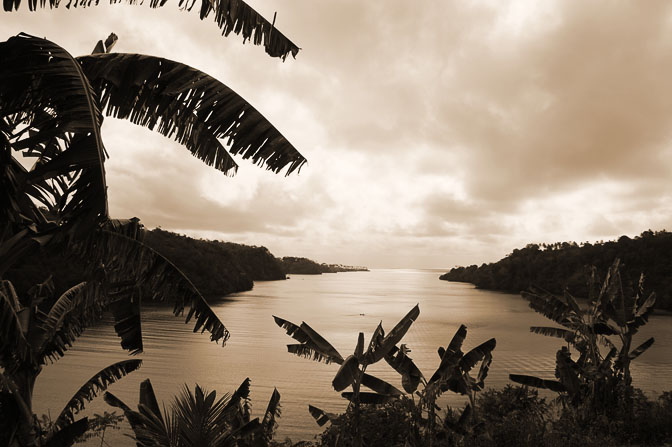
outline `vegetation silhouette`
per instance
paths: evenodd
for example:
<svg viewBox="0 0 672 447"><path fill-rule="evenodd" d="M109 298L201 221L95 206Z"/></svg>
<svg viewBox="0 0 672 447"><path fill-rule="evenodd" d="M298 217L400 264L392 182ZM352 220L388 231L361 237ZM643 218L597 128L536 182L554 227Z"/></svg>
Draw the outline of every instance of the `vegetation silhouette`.
<svg viewBox="0 0 672 447"><path fill-rule="evenodd" d="M149 56L108 53L118 40L113 33L105 42L99 41L92 55L75 58L55 43L22 33L0 44L0 167L0 279L16 262L38 250L59 251L88 262L81 286L70 289L55 304L36 295L16 294L8 281L3 283L0 317L7 322L0 331L0 350L2 355L0 417L11 429L3 431L8 446L69 445L88 425L86 417L74 422L72 415L110 383L139 366L139 359L109 366L85 385L54 424L55 429L44 433L32 411L32 389L45 361L43 343L55 343L58 355L62 356L78 335L98 318L103 309L111 310L122 347L134 354L142 351L140 299L173 299L174 313L179 316L189 306L186 321L195 318L194 331L209 331L212 341L226 341L230 334L198 290L175 265L141 242L145 231L137 219L117 220L109 218L104 164L107 154L100 135L103 114L128 120L176 139L197 157L219 170L232 175L237 167L229 151L277 173L287 166L287 174L299 169L306 160L260 113L224 84L195 69L173 61ZM225 35L232 31L265 46L269 55L285 58L288 53L295 55L299 49L242 1L216 3L204 2L201 17L213 12ZM29 170L25 168L19 155L37 160ZM21 1L5 2L5 10L17 9ZM217 139L227 138L228 150ZM30 1L30 10L37 8L37 2ZM50 7L58 7L59 1L50 1ZM165 3L151 2L154 7Z"/></svg>
<svg viewBox="0 0 672 447"><path fill-rule="evenodd" d="M379 411L388 416L395 415L396 421L405 423L406 430L397 441L419 446L424 445L432 446L436 440L446 439L446 430L460 434L466 433L474 428L472 415L475 404L475 393L483 389L496 343L494 338L482 343L465 354L461 349L467 333L466 326L461 325L447 347L438 349L440 364L430 379L426 380L409 355L410 351L405 344L398 345L414 321L418 318L420 312L418 304L386 335L381 321L364 351L364 333L359 333L357 344L353 354L344 359L339 352L320 335L304 322L300 326L278 317L274 316L275 322L300 344L288 344L288 352L327 363L338 363L340 367L331 384L337 392L351 386L353 391L341 393L350 403L344 414L340 416L328 413L309 404L309 411L320 427L331 421L331 428L323 434L322 442L328 445L382 445L386 442L393 442L378 431L382 428L364 428L363 420L368 425L375 420L382 424ZM470 397L470 402L455 420L445 418L442 430L437 431L436 399L447 390ZM383 359L400 375L403 389L409 395L417 394L419 398L417 402L392 385L365 372L367 367ZM477 378L472 378L469 372L480 362L480 366ZM361 392L362 385L375 392ZM416 391L422 382L423 391ZM363 411L359 404L367 406Z"/></svg>
<svg viewBox="0 0 672 447"><path fill-rule="evenodd" d="M474 284L479 288L516 293L535 287L560 296L566 288L575 297L586 297L589 293L585 279L586 272L592 266L596 266L596 275L604 277L616 257L622 260L621 274L626 278L638 279L641 272L646 272L647 280L657 297L656 308L664 310L672 310L672 282L668 281L672 273L672 233L664 230L656 232L648 230L633 238L622 236L616 241L589 243L566 242L549 244L528 244L525 248L517 249L499 261L479 266L457 267L442 275L441 279L452 281L469 282Z"/></svg>
<svg viewBox="0 0 672 447"><path fill-rule="evenodd" d="M257 418L251 419L249 406L250 379L246 378L233 394L227 394L216 401L216 391L209 392L196 385L193 393L186 385L181 393L175 397L168 409L160 410L151 382L148 378L140 384L138 411L133 410L126 404L108 391L105 395L105 402L122 410L134 433L134 439L139 447L169 446L174 447L229 446L234 447L267 447L272 438L280 412L280 393L274 388L262 421Z"/></svg>

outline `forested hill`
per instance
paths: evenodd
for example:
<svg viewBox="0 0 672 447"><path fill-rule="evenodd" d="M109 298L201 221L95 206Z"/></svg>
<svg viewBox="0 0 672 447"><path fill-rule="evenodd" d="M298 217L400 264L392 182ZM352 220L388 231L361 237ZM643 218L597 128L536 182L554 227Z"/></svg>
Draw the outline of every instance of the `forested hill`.
<svg viewBox="0 0 672 447"><path fill-rule="evenodd" d="M158 229L145 232L145 243L166 257L185 273L198 289L207 297L218 297L223 295L252 289L254 280L275 280L287 278L279 261L264 247L249 246L232 243L197 239ZM20 293L24 293L32 286L45 280L51 274L55 284L57 295L85 279L80 275L84 268L80 261L71 258L65 259L58 253L39 251L25 258L6 273L5 278L11 280Z"/></svg>
<svg viewBox="0 0 672 447"><path fill-rule="evenodd" d="M552 293L562 293L566 286L574 296L586 296L587 267L593 265L597 267L599 277L603 278L607 269L617 257L621 259L623 266L623 277L636 282L642 272L645 276L645 290L654 290L657 296L657 308L661 309L672 310L672 233L665 231L653 232L649 230L632 239L624 235L616 241L602 242L593 244L585 243L566 242L550 244L530 244L521 249L516 249L506 257L494 263L454 268L439 278L444 280L474 283L478 288L517 293L532 286L540 287Z"/></svg>
<svg viewBox="0 0 672 447"><path fill-rule="evenodd" d="M253 289L253 281L264 280L280 280L286 277L280 263L267 248L219 241L197 239L156 228L147 232L144 242L169 259L184 272L205 296L220 295Z"/></svg>
<svg viewBox="0 0 672 447"><path fill-rule="evenodd" d="M284 257L278 261L280 261L284 272L288 274L311 274L334 273L343 272L364 271L368 271L367 267L349 266L338 264L334 264L318 263L307 258L299 257Z"/></svg>

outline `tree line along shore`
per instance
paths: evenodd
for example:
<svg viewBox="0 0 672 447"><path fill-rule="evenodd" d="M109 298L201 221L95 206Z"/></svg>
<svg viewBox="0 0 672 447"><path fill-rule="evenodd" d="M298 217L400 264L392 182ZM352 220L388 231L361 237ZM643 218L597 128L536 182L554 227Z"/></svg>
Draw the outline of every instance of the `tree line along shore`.
<svg viewBox="0 0 672 447"><path fill-rule="evenodd" d="M602 277L616 257L622 260L624 280L637 284L643 273L645 289L654 291L657 297L656 308L660 310L672 311L672 233L664 230L660 231L648 230L633 238L622 236L616 241L589 243L566 242L547 244L529 244L521 249L517 249L499 261L478 266L457 267L440 276L442 280L472 283L479 288L514 293L518 293L533 287L542 289L555 294L562 294L566 289L575 296L587 297L586 272L591 266L595 266L598 277Z"/></svg>
<svg viewBox="0 0 672 447"><path fill-rule="evenodd" d="M316 274L355 271L367 271L366 267L357 267L334 264L319 263L303 257L276 257L265 247L212 240L198 239L157 228L145 232L144 242L176 265L206 297L220 297L224 295L251 290L255 281L285 280L288 274ZM37 282L44 280L44 272L51 272L57 291L65 291L79 280L78 272L82 271L81 260L68 258L65 263L61 254L43 250L23 260L6 273L6 278L12 281L18 290L27 290Z"/></svg>

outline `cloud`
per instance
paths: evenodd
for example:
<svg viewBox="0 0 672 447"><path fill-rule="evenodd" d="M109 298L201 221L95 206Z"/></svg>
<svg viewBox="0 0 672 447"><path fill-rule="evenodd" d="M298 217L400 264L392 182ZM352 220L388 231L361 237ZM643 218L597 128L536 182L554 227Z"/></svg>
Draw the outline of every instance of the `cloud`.
<svg viewBox="0 0 672 447"><path fill-rule="evenodd" d="M492 261L529 242L606 239L664 227L672 216L669 176L672 171L672 98L666 93L672 89L672 7L666 2L540 2L454 1L318 2L257 0L251 4L269 18L277 11L277 26L303 49L296 59L283 63L267 57L261 48L241 44L239 37L222 38L213 22L200 22L195 13L182 13L171 3L158 12L143 6L101 6L84 10L9 14L2 23L5 36L24 30L52 38L76 54L86 53L111 30L121 35L116 50L152 54L184 62L219 78L262 112L310 161L300 175L283 179L243 162L237 178L224 178L167 140L119 123L103 135L112 158L108 163L111 210L124 216L139 215L147 224L267 246L278 255L312 256L319 260L377 266L441 266Z"/></svg>

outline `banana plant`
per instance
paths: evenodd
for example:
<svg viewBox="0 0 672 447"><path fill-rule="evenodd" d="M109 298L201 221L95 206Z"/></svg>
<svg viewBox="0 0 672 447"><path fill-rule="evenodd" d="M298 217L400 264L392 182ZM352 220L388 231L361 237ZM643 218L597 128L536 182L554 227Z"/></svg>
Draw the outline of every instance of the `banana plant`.
<svg viewBox="0 0 672 447"><path fill-rule="evenodd" d="M356 346L353 353L345 358L325 339L303 321L300 326L273 315L276 325L286 330L286 333L300 343L287 345L288 352L300 356L310 358L318 362L335 363L340 366L332 382L333 389L340 392L351 386L352 391L342 393L342 397L346 398L349 402L349 406L354 412L357 430L357 436L361 444L361 433L359 429L359 412L360 404L379 405L400 397L404 394L395 387L387 382L366 373L367 367L391 355L394 350L420 313L419 305L416 305L400 320L390 332L386 335L381 322L374 331L370 340L366 346L364 334L360 332ZM321 426L330 418L328 414L317 408L310 406L309 410ZM373 391L361 391L362 385Z"/></svg>
<svg viewBox="0 0 672 447"><path fill-rule="evenodd" d="M165 59L108 53L116 41L115 35L97 45L93 55L75 58L55 43L22 33L0 44L0 228L0 277L21 258L42 248L69 253L89 262L82 299L71 289L55 304L54 315L71 315L63 321L47 319L37 307L37 297L19 301L9 284L4 285L0 347L3 357L2 386L3 415L16 405L21 422L13 427L11 445L28 446L71 442L71 437L54 434L41 435L31 413L32 389L44 357L62 356L73 339L105 309L110 309L123 347L133 353L142 351L140 316L141 295L162 300L172 298L176 315L188 308L186 320L195 319L194 331L209 331L212 340L227 340L229 332L191 282L171 263L141 243L141 225L136 221L115 221L109 217L104 163L108 155L100 134L104 115L125 119L176 139L200 160L230 175L237 169L229 151L277 173L287 166L287 174L300 168L306 160L258 111L221 82L191 67ZM282 57L296 53L286 39L269 24L241 1L218 4L208 3L202 14L215 10L226 32L235 31L264 44L270 55ZM126 363L124 369L105 373L103 383L118 377L134 363ZM25 168L20 157L36 159L34 166ZM19 6L19 0L4 4L10 10ZM63 307L68 299L79 300L74 304ZM10 366L14 361L23 366L17 369ZM33 10L37 2L28 2Z"/></svg>
<svg viewBox="0 0 672 447"><path fill-rule="evenodd" d="M596 279L595 267L590 268L588 306L580 306L576 298L566 291L562 298L546 292L526 292L522 295L529 300L531 308L563 327L530 327L531 331L538 334L560 338L568 342L556 354L555 379L544 379L526 375L510 374L511 380L525 385L548 389L559 393L562 400L577 405L589 399L594 408L612 399L619 384L623 383L628 391L631 386L630 363L646 351L654 342L653 336L632 350L632 339L642 325L646 324L655 306L655 294L644 295L642 274L637 287L623 287L620 272L620 261L617 257L610 267L601 286ZM615 345L610 337L617 336L620 341L620 348ZM610 349L605 356L600 349L601 344ZM572 359L571 347L579 354L576 360Z"/></svg>
<svg viewBox="0 0 672 447"><path fill-rule="evenodd" d="M440 360L439 366L429 380L425 382L423 390L419 393L420 397L419 405L428 415L426 426L426 444L430 446L434 443L437 414L436 416L436 400L443 393L449 391L459 394L468 396L469 402L463 411L461 416L455 424L451 425L449 419L445 421L446 428L456 431L464 431L468 425L472 423L475 404L476 393L482 390L492 361L492 352L496 346L496 339L492 338L482 343L465 353L461 349L467 334L467 329L466 325L461 325L456 332L447 346L438 348L438 353ZM480 363L476 378L471 377L470 371ZM401 354L408 350L402 345Z"/></svg>
<svg viewBox="0 0 672 447"><path fill-rule="evenodd" d="M180 395L176 396L168 409L160 410L150 379L141 382L137 411L133 410L121 400L109 392L105 393L104 399L110 405L122 410L134 433L134 437L139 447L192 447L209 446L264 447L270 444L280 413L280 393L274 389L263 418L251 419L249 408L250 379L247 378L232 395L225 395L218 400L215 391L209 392L196 385L194 392L185 386Z"/></svg>
<svg viewBox="0 0 672 447"><path fill-rule="evenodd" d="M53 447L69 445L88 428L87 418L75 420L75 416L90 401L110 385L140 367L141 360L127 360L115 363L101 370L85 383L65 406L49 430L43 430L33 414L32 407L34 385L44 365L59 360L92 320L92 316L100 313L108 296L98 284L80 283L62 294L45 312L38 306L43 302L49 302L53 287L50 281L35 286L27 296L19 297L9 281L0 281L0 393L3 397L0 406L2 418L2 436L7 446L49 446Z"/></svg>

